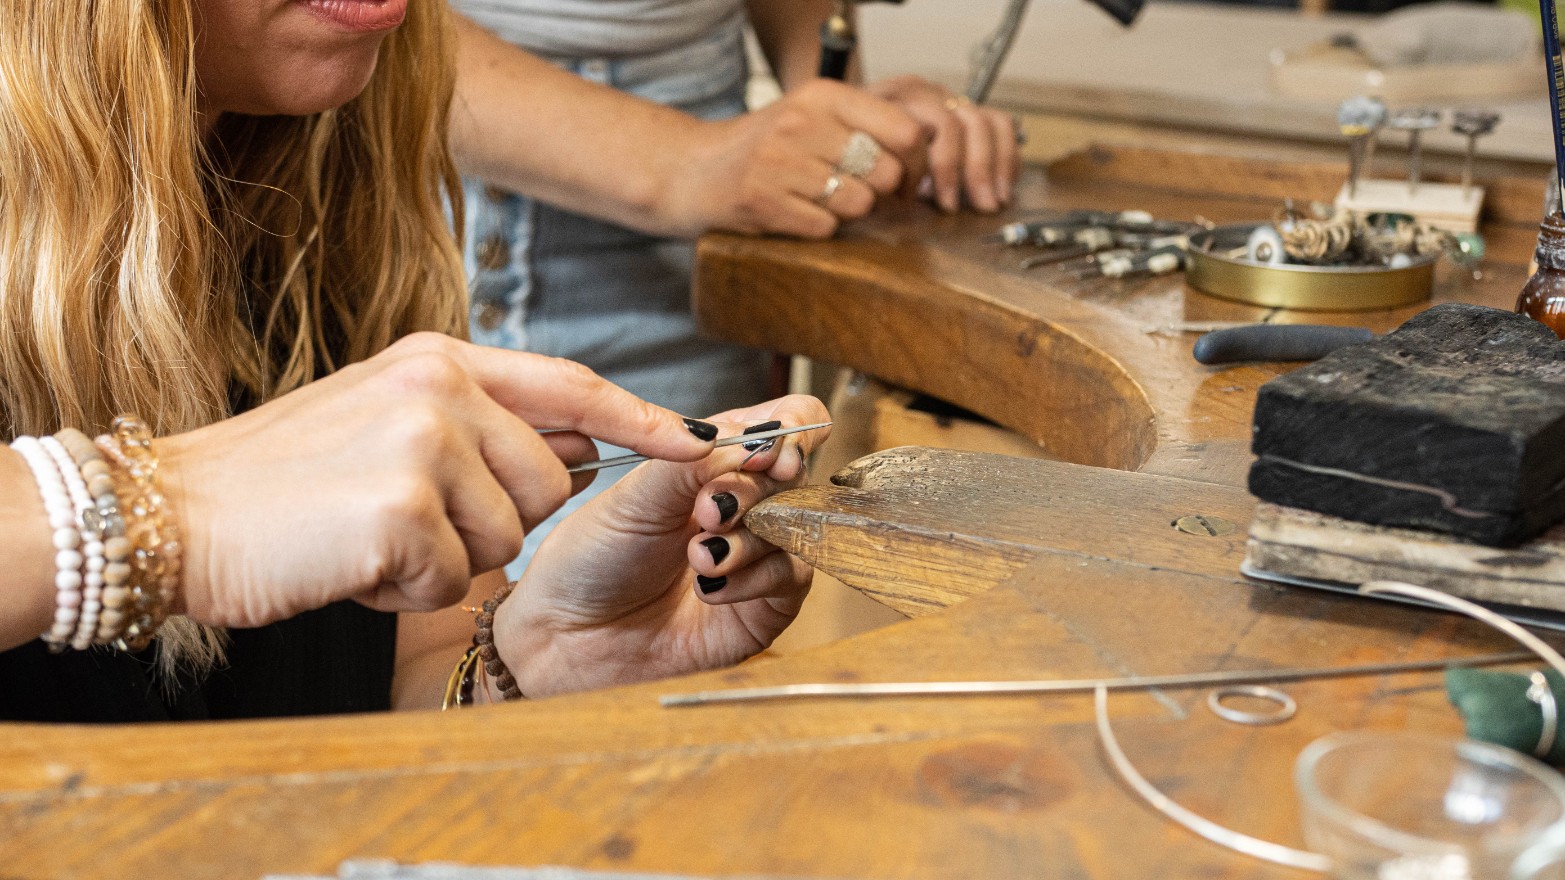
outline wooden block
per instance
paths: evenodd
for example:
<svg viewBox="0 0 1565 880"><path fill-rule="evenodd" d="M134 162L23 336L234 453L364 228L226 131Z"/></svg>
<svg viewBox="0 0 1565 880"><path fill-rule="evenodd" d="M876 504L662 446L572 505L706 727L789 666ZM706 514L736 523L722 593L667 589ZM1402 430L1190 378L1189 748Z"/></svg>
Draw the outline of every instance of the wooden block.
<svg viewBox="0 0 1565 880"><path fill-rule="evenodd" d="M1334 201L1336 207L1362 215L1377 213L1394 213L1411 215L1424 224L1455 232L1476 232L1485 192L1481 186L1463 187L1457 184L1421 182L1417 189L1411 189L1407 180L1360 179L1355 192L1345 182Z"/></svg>
<svg viewBox="0 0 1565 880"><path fill-rule="evenodd" d="M1371 525L1263 502L1257 506L1250 523L1246 567L1272 575L1356 585L1375 580L1395 580L1423 585L1471 600L1531 608L1565 611L1565 524L1518 548L1504 551L1430 532Z"/></svg>
<svg viewBox="0 0 1565 880"><path fill-rule="evenodd" d="M1258 457L1249 474L1249 490L1262 500L1374 524L1439 530L1482 544L1508 547L1535 535L1565 515L1565 346L1542 324L1510 312L1465 304L1442 304L1429 309L1378 341L1348 348L1262 386L1255 410L1252 449Z"/></svg>

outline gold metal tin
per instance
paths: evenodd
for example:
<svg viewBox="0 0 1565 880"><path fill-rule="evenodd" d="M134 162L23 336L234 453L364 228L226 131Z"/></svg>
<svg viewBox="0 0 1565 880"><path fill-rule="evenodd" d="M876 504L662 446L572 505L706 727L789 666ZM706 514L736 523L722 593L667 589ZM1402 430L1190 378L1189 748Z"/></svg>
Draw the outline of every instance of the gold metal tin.
<svg viewBox="0 0 1565 880"><path fill-rule="evenodd" d="M1432 291L1434 268L1438 255L1416 256L1408 267L1396 268L1354 266L1344 267L1262 263L1222 255L1244 247L1257 224L1221 226L1192 236L1186 280L1194 288L1217 297L1265 307L1330 311L1363 311L1395 308L1428 299Z"/></svg>

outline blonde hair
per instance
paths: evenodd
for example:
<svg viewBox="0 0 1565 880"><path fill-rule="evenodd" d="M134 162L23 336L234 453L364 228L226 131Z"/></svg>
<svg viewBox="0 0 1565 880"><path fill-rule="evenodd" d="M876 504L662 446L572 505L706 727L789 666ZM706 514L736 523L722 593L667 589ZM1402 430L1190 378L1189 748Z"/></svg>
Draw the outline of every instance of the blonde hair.
<svg viewBox="0 0 1565 880"><path fill-rule="evenodd" d="M342 107L310 117L222 116L204 140L197 113L194 0L5 0L0 7L0 429L7 435L50 433L65 425L102 431L117 412L137 412L159 435L191 430L287 392L421 329L465 336L465 289L452 224L461 227L459 182L445 142L452 85L451 38L444 0L413 0L405 24L383 42L376 72L364 93ZM164 628L162 658L205 667L219 659L220 640L180 618Z"/></svg>

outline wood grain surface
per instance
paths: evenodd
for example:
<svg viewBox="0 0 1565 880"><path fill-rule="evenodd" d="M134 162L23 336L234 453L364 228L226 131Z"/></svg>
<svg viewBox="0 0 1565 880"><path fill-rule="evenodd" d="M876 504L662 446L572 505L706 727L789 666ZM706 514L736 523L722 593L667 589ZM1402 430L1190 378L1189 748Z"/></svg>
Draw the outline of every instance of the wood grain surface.
<svg viewBox="0 0 1565 880"><path fill-rule="evenodd" d="M718 334L836 360L966 406L1038 440L1067 463L906 453L860 465L839 485L786 494L754 513L755 526L821 564L904 600L908 611L942 610L813 651L674 681L460 712L112 728L6 725L0 735L0 878L161 877L250 878L273 872L326 873L353 857L657 871L702 876L765 874L848 878L1299 877L1216 848L1154 815L1113 780L1098 751L1088 696L810 701L671 710L657 706L659 693L788 682L1075 677L1434 658L1510 649L1498 636L1452 616L1245 581L1236 572L1250 507L1240 486L1253 391L1281 365L1203 368L1189 359L1190 336L1147 334L1145 325L1173 320L1249 319L1266 313L1188 293L1176 279L1065 285L1014 269L1015 256L977 241L1000 221L899 205L823 244L715 237L700 247L698 312ZM1458 731L1435 674L1290 684L1300 714L1277 728L1237 727L1207 712L1200 690L1117 695L1110 704L1128 755L1163 790L1210 818L1283 843L1299 844L1290 773L1297 750L1328 730L1367 727ZM1156 186L1049 180L1032 176L1021 208L1145 207L1163 215L1236 220L1268 215L1274 200L1191 195ZM1448 276L1437 296L1504 303L1525 273L1505 248L1482 284ZM1184 512L1233 521L1235 533L1193 536L1170 526ZM1324 317L1390 327L1404 314Z"/></svg>

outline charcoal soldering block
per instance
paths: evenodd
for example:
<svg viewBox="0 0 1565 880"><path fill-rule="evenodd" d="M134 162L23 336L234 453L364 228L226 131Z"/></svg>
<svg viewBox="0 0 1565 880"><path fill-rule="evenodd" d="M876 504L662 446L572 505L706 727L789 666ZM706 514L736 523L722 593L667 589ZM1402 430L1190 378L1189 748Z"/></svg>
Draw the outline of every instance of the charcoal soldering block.
<svg viewBox="0 0 1565 880"><path fill-rule="evenodd" d="M1252 448L1257 457L1249 476L1249 491L1262 500L1368 523L1435 530L1485 545L1510 546L1532 537L1565 515L1565 345L1543 324L1511 312L1464 304L1444 304L1429 309L1378 340L1341 349L1321 360L1265 384L1260 390L1254 415Z"/></svg>

